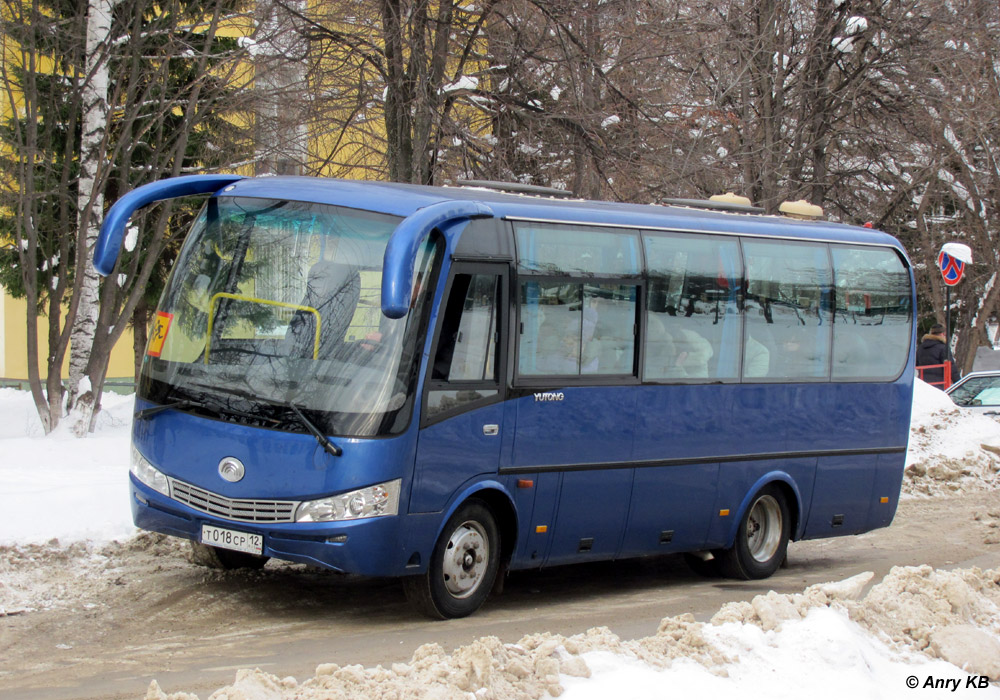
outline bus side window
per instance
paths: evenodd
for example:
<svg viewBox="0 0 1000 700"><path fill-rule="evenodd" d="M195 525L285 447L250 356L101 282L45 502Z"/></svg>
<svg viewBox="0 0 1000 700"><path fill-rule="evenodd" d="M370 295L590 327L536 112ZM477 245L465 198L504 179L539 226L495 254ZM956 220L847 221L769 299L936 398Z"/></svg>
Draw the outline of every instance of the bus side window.
<svg viewBox="0 0 1000 700"><path fill-rule="evenodd" d="M744 378L762 377L787 380L828 378L830 372L832 274L826 245L786 241L778 242L745 240L743 246L746 257L747 285L744 368ZM760 368L755 366L756 358L766 351L768 355L767 375L759 373Z"/></svg>
<svg viewBox="0 0 1000 700"><path fill-rule="evenodd" d="M735 380L739 377L740 325L739 295L742 276L741 258L737 241L720 237L646 234L644 238L650 282L647 306L647 332L645 340L645 378L655 380L700 379Z"/></svg>
<svg viewBox="0 0 1000 700"><path fill-rule="evenodd" d="M432 374L433 380L450 381L495 379L497 322L496 316L497 278L492 275L476 275L460 274L455 277L443 322Z"/></svg>
<svg viewBox="0 0 1000 700"><path fill-rule="evenodd" d="M528 223L516 225L519 274L519 312L518 375L522 377L580 377L586 375L613 375L626 376L635 374L635 337L641 273L641 260L638 231L566 224Z"/></svg>
<svg viewBox="0 0 1000 700"><path fill-rule="evenodd" d="M571 280L546 282L522 278L520 288L520 310L523 329L520 340L519 373L524 376L632 375L634 370L634 335L638 289L635 285L607 283L581 283Z"/></svg>
<svg viewBox="0 0 1000 700"><path fill-rule="evenodd" d="M902 372L908 356L911 312L909 276L901 260L894 250L833 245L831 249L836 283L833 349L833 379L860 379L893 380Z"/></svg>
<svg viewBox="0 0 1000 700"><path fill-rule="evenodd" d="M482 400L496 398L499 394L497 352L497 342L499 335L498 302L500 277L489 274L463 274L455 274L443 317L432 367L426 412L428 416L435 416Z"/></svg>

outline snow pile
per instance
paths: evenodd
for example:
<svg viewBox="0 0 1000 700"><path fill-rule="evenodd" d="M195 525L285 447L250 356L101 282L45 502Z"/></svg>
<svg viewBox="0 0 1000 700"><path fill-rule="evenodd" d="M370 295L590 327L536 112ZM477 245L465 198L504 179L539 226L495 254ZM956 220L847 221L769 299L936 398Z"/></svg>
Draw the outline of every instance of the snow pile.
<svg viewBox="0 0 1000 700"><path fill-rule="evenodd" d="M123 585L134 577L137 571L161 572L170 569L185 569L191 565L191 551L186 541L156 533L143 532L123 542L100 543L89 541L77 541L65 544L56 539L41 544L27 543L0 546L0 617L40 611L81 607L88 610L105 606L109 590L124 591Z"/></svg>
<svg viewBox="0 0 1000 700"><path fill-rule="evenodd" d="M893 567L885 578L862 597L863 588L872 577L871 573L858 575L838 584L820 584L808 587L803 593L788 595L771 592L752 601L725 604L711 621L716 624L733 623L754 624L765 630L779 629L787 621L799 621L817 607L830 607L845 612L851 620L898 651L916 650L947 661L974 673L1000 679L1000 569L936 570L929 566L914 567Z"/></svg>
<svg viewBox="0 0 1000 700"><path fill-rule="evenodd" d="M904 495L930 496L1000 487L1000 420L955 405L945 393L918 379L915 383L910 435L903 486Z"/></svg>
<svg viewBox="0 0 1000 700"><path fill-rule="evenodd" d="M257 669L238 671L234 684L213 692L209 700L328 700L360 697L378 699L417 697L450 700L563 697L567 700L603 699L608 697L661 698L666 686L678 697L746 694L748 689L759 688L760 696L778 700L798 698L821 689L822 697L870 696L874 687L884 691L878 697L908 697L907 677L953 679L964 685L969 674L1000 678L1000 570L939 571L926 567L896 567L864 596L871 572L838 583L814 585L792 596L770 592L747 602L726 604L709 623L696 622L690 614L664 619L654 636L625 642L604 627L569 637L547 633L527 635L513 645L487 636L447 654L437 643L419 646L410 662L370 668L321 664L313 677L301 683L290 677L280 678ZM166 694L155 681L149 687L146 700L195 700L186 692ZM977 689L977 697L1000 698L1000 687Z"/></svg>
<svg viewBox="0 0 1000 700"><path fill-rule="evenodd" d="M103 410L98 416L95 432L81 439L73 435L71 418L64 419L52 434L45 436L30 393L13 389L0 389L0 453L4 454L0 468L0 545L15 543L44 543L56 537L63 541L91 540L101 542L127 538L137 532L131 523L128 489L129 442L134 397L105 393L102 399Z"/></svg>

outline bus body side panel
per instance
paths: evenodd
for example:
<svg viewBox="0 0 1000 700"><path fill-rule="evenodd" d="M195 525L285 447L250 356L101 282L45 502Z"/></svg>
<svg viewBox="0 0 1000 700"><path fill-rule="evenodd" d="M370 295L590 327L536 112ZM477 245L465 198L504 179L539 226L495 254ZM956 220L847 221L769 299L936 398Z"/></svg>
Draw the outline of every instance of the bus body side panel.
<svg viewBox="0 0 1000 700"><path fill-rule="evenodd" d="M875 529L888 526L892 521L898 505L905 465L906 453L879 455L874 482L874 492L870 504L867 529Z"/></svg>
<svg viewBox="0 0 1000 700"><path fill-rule="evenodd" d="M874 452L820 457L811 505L803 539L862 533L891 523L898 501L905 458L912 387L906 376L892 384L832 384L826 386L827 422L817 425L814 437L831 436L838 441L832 446L842 450L893 449L897 451L879 454ZM804 442L808 437L804 435L799 439Z"/></svg>
<svg viewBox="0 0 1000 700"><path fill-rule="evenodd" d="M682 460L688 458L697 463L637 468L631 513L623 554L635 555L675 551L691 551L705 548L716 513L717 490L728 477L727 467L710 458L730 453L733 444L744 446L744 435L735 441L732 425L734 403L742 387L735 385L670 384L639 387L634 457L637 461Z"/></svg>
<svg viewBox="0 0 1000 700"><path fill-rule="evenodd" d="M414 513L441 511L453 496L456 484L461 484L478 475L496 475L503 436L504 405L500 402L463 413L420 430L409 512ZM486 426L496 426L499 432L492 434L492 430L486 430Z"/></svg>
<svg viewBox="0 0 1000 700"><path fill-rule="evenodd" d="M868 529L868 514L873 492L878 455L825 456L819 459L813 493L812 504L803 539L862 533Z"/></svg>
<svg viewBox="0 0 1000 700"><path fill-rule="evenodd" d="M671 385L646 385L638 388L638 402L634 456L636 461L711 457L727 453L734 442L742 446L745 435L734 441L733 420L734 404L737 393L745 388L734 384L720 385L675 384Z"/></svg>
<svg viewBox="0 0 1000 700"><path fill-rule="evenodd" d="M719 463L699 464L641 468L635 470L628 525L621 557L653 554L690 551L702 549L706 540L716 493Z"/></svg>
<svg viewBox="0 0 1000 700"><path fill-rule="evenodd" d="M615 558L619 551L627 518L634 470L630 469L568 471L563 473L554 530L546 559L546 565L556 565L574 562L605 560Z"/></svg>
<svg viewBox="0 0 1000 700"><path fill-rule="evenodd" d="M532 546L532 551L547 550L546 564L614 558L618 554L626 522L632 485L632 469L610 467L631 460L636 394L635 386L596 386L546 389L516 399L516 431L510 467L543 474L547 471L562 472L560 487L535 494L532 527L545 527L544 537L548 544L543 547ZM541 500L555 497L559 498L554 508ZM551 512L554 519L545 522L538 515Z"/></svg>
<svg viewBox="0 0 1000 700"><path fill-rule="evenodd" d="M532 482L532 488L516 489L515 500L519 521L518 546L511 563L511 569L541 568L545 562L551 542L550 528L556 517L555 509L558 502L562 478L562 474L555 472L536 474L518 474L515 479L525 479Z"/></svg>

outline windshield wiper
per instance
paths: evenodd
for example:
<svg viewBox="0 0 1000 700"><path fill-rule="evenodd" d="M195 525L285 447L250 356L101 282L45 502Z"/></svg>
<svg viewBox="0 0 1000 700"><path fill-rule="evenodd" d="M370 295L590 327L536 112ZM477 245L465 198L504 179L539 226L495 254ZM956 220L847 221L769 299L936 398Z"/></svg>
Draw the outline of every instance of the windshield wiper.
<svg viewBox="0 0 1000 700"><path fill-rule="evenodd" d="M276 425L279 421L259 415L233 409L218 399L203 393L200 400L186 398L160 405L147 408L134 413L134 418L141 420L169 409L197 408L210 413L214 416L234 415Z"/></svg>
<svg viewBox="0 0 1000 700"><path fill-rule="evenodd" d="M291 403L286 406L293 411L298 418L300 422L309 432L313 434L319 444L330 454L338 457L342 455L342 449L331 442L301 411L298 407Z"/></svg>
<svg viewBox="0 0 1000 700"><path fill-rule="evenodd" d="M142 409L134 413L134 418L140 420L147 418L170 409L196 407L210 410L210 407L200 402L189 399L181 399L172 402Z"/></svg>
<svg viewBox="0 0 1000 700"><path fill-rule="evenodd" d="M307 418L297 406L292 403L288 403L284 405L295 414L300 425L306 428L316 439L319 444L330 454L338 457L342 455L342 449L330 441L314 423ZM196 385L201 388L216 391L220 393L238 397L253 401L264 401L259 398L243 391L229 387L209 387L202 385ZM233 410L226 408L228 412L263 420L276 424L281 421L275 419ZM267 404L281 406L282 404Z"/></svg>

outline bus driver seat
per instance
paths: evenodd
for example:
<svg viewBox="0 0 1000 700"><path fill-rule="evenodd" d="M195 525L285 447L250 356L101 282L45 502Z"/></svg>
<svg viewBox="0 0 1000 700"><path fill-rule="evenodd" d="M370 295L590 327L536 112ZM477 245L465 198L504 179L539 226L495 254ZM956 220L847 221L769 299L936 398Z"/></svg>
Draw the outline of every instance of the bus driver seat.
<svg viewBox="0 0 1000 700"><path fill-rule="evenodd" d="M322 260L312 265L309 271L305 294L300 305L318 311L320 318L320 333L317 359L329 359L341 345L355 313L360 297L360 274L354 266ZM309 310L295 310L284 339L288 357L313 358L316 331L315 327L316 315Z"/></svg>

